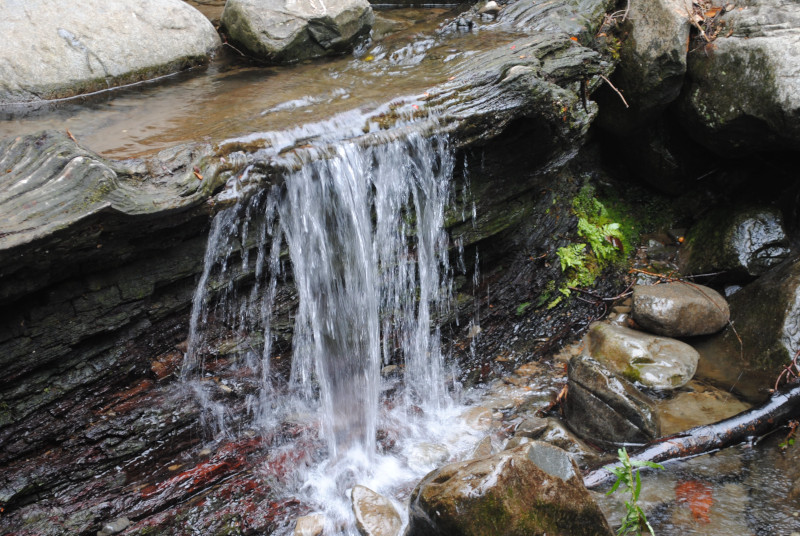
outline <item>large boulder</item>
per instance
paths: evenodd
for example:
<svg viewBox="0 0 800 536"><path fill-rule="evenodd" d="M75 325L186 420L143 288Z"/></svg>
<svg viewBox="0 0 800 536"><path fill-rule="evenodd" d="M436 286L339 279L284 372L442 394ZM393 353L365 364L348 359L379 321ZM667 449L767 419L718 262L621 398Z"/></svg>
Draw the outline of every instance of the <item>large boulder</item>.
<svg viewBox="0 0 800 536"><path fill-rule="evenodd" d="M679 260L682 272L686 274L695 274L725 272L724 279L730 281L746 281L762 274L774 266L778 265L790 255L789 242L785 231L781 212L774 208L747 207L749 208L724 208L711 212L691 228L687 235Z"/></svg>
<svg viewBox="0 0 800 536"><path fill-rule="evenodd" d="M753 400L763 398L784 366L789 364L792 358L800 348L800 261L788 261L743 288L730 297L731 319L735 329L729 327L719 335L694 344L702 356L703 365L698 371L702 376L711 377L726 386L734 387Z"/></svg>
<svg viewBox="0 0 800 536"><path fill-rule="evenodd" d="M624 327L603 323L596 323L590 327L585 339L587 353L605 365L610 369L631 381L640 383L653 389L668 390L679 388L691 380L696 370L700 355L689 345L674 339L656 336Z"/></svg>
<svg viewBox="0 0 800 536"><path fill-rule="evenodd" d="M330 0L324 3L307 0L228 0L222 15L222 25L229 38L254 56L273 63L289 63L306 59L345 52L352 49L354 44L359 37L368 33L374 21L372 9L367 0Z"/></svg>
<svg viewBox="0 0 800 536"><path fill-rule="evenodd" d="M207 62L211 54L221 43L211 22L198 11L181 0L141 0L134 2L122 0L84 0L78 3L68 0L31 0L23 2L4 2L0 26L4 44L0 49L0 103L19 103L68 97L152 78Z"/></svg>
<svg viewBox="0 0 800 536"><path fill-rule="evenodd" d="M649 122L679 96L687 66L687 52L690 30L688 15L691 6L691 0L650 0L639 2L630 2L628 16L623 24L627 34L619 49L620 61L613 78L615 85L622 91L629 106L625 107L618 95L609 89L600 94L601 102L600 125L618 134L625 134Z"/></svg>
<svg viewBox="0 0 800 536"><path fill-rule="evenodd" d="M729 308L725 299L716 291L706 286L680 282L655 285L638 285L633 288L631 315L634 321L649 332L670 337L683 337L709 334L719 331L725 327L729 319Z"/></svg>
<svg viewBox="0 0 800 536"><path fill-rule="evenodd" d="M800 46L800 4L781 0L744 0L736 3L737 8L721 16L726 27L712 43L693 52L689 56L687 86L681 99L682 119L690 135L703 145L723 155L740 154L759 150L800 149L800 56L796 52Z"/></svg>
<svg viewBox="0 0 800 536"><path fill-rule="evenodd" d="M594 535L612 535L611 531L601 511L584 486L578 468L566 452L549 444L534 441L488 457L451 464L431 472L420 482L411 495L408 534L416 536L512 536L547 534L551 536Z"/></svg>
<svg viewBox="0 0 800 536"><path fill-rule="evenodd" d="M568 368L569 387L565 407L565 416L571 428L586 439L616 444L627 442L643 443L660 436L660 427L658 418L651 400L636 389L634 385L610 371L595 360L587 356L577 355L570 360Z"/></svg>

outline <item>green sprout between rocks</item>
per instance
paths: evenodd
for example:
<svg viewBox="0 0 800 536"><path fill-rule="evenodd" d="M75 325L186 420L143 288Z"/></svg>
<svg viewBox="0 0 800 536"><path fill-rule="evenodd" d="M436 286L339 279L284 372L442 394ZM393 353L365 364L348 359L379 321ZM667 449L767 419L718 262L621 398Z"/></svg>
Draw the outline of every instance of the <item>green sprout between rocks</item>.
<svg viewBox="0 0 800 536"><path fill-rule="evenodd" d="M630 492L630 500L625 502L626 512L622 520L622 524L617 532L618 536L633 534L641 536L643 527L646 526L652 536L655 536L654 530L647 520L643 511L638 504L641 488L641 480L638 468L647 467L658 469L663 469L662 465L648 461L630 460L626 448L620 448L618 452L619 466L606 466L606 469L618 478L606 495L609 495L620 489L622 493Z"/></svg>

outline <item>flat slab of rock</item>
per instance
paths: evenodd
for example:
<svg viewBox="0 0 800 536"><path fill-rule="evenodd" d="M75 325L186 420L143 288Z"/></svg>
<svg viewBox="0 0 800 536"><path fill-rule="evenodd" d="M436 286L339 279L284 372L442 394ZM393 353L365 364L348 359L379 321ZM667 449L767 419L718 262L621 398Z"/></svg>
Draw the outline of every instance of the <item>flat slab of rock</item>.
<svg viewBox="0 0 800 536"><path fill-rule="evenodd" d="M656 285L638 285L633 288L631 315L634 321L649 332L670 337L682 337L702 335L718 332L726 326L730 316L728 304L724 297L714 290L705 286L678 282Z"/></svg>
<svg viewBox="0 0 800 536"><path fill-rule="evenodd" d="M229 38L254 56L273 63L289 63L301 60L349 51L360 36L367 34L375 20L371 6L367 0L327 0L323 2L308 0L228 0L222 15L222 25Z"/></svg>
<svg viewBox="0 0 800 536"><path fill-rule="evenodd" d="M410 515L408 533L417 536L444 535L451 536L494 535L499 536L545 534L552 536L582 535L589 536L599 535L608 536L612 533L601 511L583 485L578 467L566 452L549 444L534 441L489 457L447 465L428 474L413 491L410 500Z"/></svg>
<svg viewBox="0 0 800 536"><path fill-rule="evenodd" d="M612 372L595 360L587 356L579 355L570 360L568 370L569 387L565 407L565 416L571 428L581 436L592 441L605 441L610 443L631 442L643 443L660 436L660 423L652 401L644 395L630 382Z"/></svg>
<svg viewBox="0 0 800 536"><path fill-rule="evenodd" d="M0 49L0 103L20 103L68 97L153 78L207 62L211 53L220 45L220 39L210 21L198 11L181 0L84 0L78 3L68 0L27 0L23 2L4 2L0 26L4 44Z"/></svg>
<svg viewBox="0 0 800 536"><path fill-rule="evenodd" d="M669 390L683 386L694 377L700 355L689 345L677 340L653 335L623 327L604 323L595 323L589 330L586 336L587 350L588 354L630 381L637 382L654 389Z"/></svg>
<svg viewBox="0 0 800 536"><path fill-rule="evenodd" d="M713 423L733 416L750 408L751 406L739 400L731 393L697 381L693 380L672 397L657 401L656 408L662 427L662 435L667 436L679 433L694 427Z"/></svg>
<svg viewBox="0 0 800 536"><path fill-rule="evenodd" d="M362 536L399 536L403 522L398 512L388 499L366 487L357 484L352 490L351 499L357 527Z"/></svg>

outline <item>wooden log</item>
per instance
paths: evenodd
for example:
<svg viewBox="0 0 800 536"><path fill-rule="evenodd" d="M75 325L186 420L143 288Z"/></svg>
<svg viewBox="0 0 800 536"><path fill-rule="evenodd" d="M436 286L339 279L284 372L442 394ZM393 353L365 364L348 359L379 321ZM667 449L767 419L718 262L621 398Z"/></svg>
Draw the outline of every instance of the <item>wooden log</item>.
<svg viewBox="0 0 800 536"><path fill-rule="evenodd" d="M630 456L631 460L649 461L659 463L670 460L695 456L744 442L763 435L790 420L800 418L800 384L794 383L785 386L777 391L763 404L740 413L734 416L712 424L699 426L671 436L655 440ZM584 484L589 489L597 488L612 481L615 476L605 467L618 467L619 463L589 471L584 477Z"/></svg>

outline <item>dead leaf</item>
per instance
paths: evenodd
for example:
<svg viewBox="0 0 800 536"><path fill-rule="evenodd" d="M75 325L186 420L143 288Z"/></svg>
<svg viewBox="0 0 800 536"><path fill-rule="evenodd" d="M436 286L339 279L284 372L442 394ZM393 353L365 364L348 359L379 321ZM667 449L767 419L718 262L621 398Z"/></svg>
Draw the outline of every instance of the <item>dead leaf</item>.
<svg viewBox="0 0 800 536"><path fill-rule="evenodd" d="M688 481L681 481L675 486L676 497L678 502L687 504L690 509L695 520L702 523L709 523L710 521L708 514L713 503L713 487L708 483L695 480Z"/></svg>

